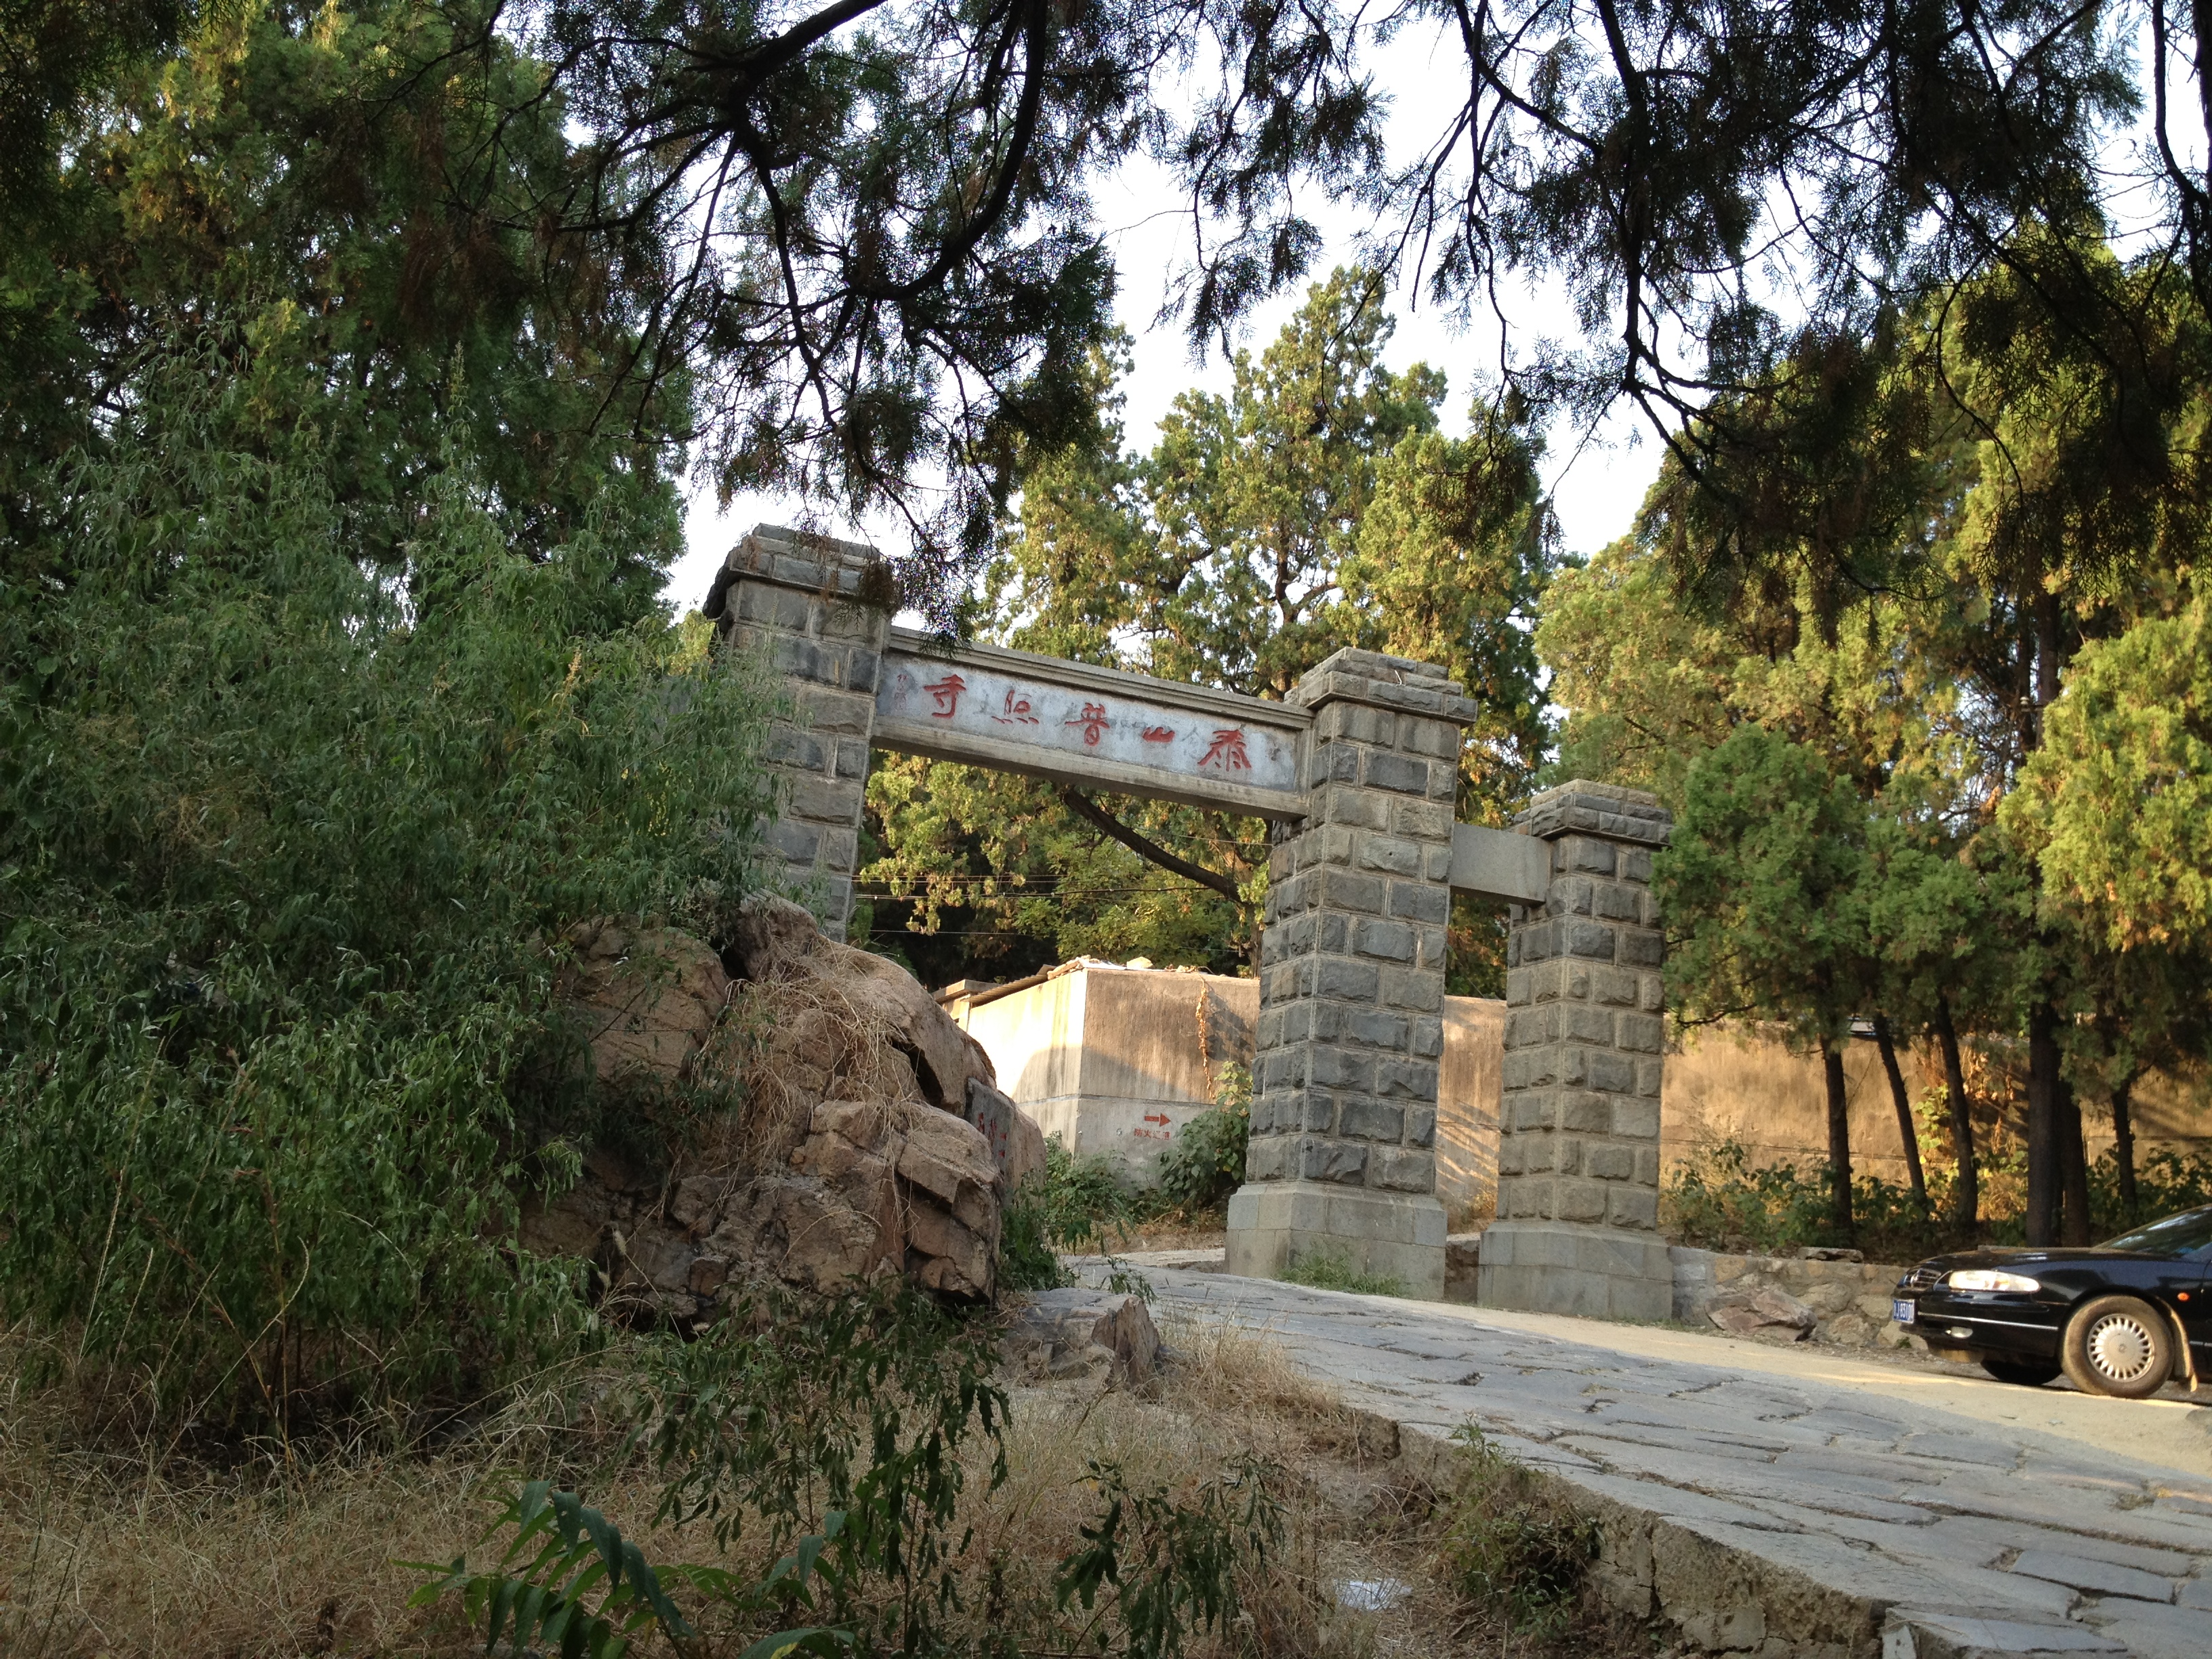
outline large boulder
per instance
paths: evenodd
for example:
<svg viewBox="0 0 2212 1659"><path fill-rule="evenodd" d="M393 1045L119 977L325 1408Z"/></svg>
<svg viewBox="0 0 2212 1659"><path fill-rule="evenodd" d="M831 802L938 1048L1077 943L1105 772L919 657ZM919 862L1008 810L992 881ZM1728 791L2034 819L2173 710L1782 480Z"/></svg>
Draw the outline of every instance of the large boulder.
<svg viewBox="0 0 2212 1659"><path fill-rule="evenodd" d="M623 1126L586 1151L582 1177L572 1190L525 1211L522 1241L538 1252L590 1259L601 1272L614 1310L689 1324L708 1318L744 1283L769 1277L823 1292L883 1272L900 1272L929 1291L969 1299L994 1294L1002 1201L1043 1159L1036 1125L994 1088L989 1058L896 964L821 938L808 913L785 901L757 895L744 904L732 947L724 959L684 934L597 923L570 936L576 957L562 989L584 1024L597 1076L610 1085L683 1085L711 1109L699 1132L670 1146L645 1121Z"/></svg>
<svg viewBox="0 0 2212 1659"><path fill-rule="evenodd" d="M560 983L563 1000L580 1025L596 1075L602 1083L685 1080L731 1000L731 982L719 957L702 941L673 929L630 927L617 921L603 920L581 925L568 936L574 957Z"/></svg>
<svg viewBox="0 0 2212 1659"><path fill-rule="evenodd" d="M734 933L732 952L745 980L762 984L793 980L811 981L835 992L860 1020L883 1031L910 1062L923 1099L957 1115L966 1113L970 1079L995 1086L995 1074L988 1055L909 974L888 959L823 938L811 914L787 899L757 894L744 901Z"/></svg>

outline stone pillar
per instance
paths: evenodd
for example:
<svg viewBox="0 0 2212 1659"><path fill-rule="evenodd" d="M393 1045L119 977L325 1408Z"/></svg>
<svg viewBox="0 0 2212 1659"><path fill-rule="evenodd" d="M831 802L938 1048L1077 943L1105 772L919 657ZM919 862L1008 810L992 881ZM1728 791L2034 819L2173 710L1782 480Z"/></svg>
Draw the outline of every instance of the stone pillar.
<svg viewBox="0 0 2212 1659"><path fill-rule="evenodd" d="M1663 1042L1663 937L1650 888L1652 850L1666 842L1671 819L1652 794L1612 786L1575 781L1538 793L1514 824L1551 845L1551 888L1544 905L1510 907L1497 1221L1481 1236L1477 1300L1486 1305L1613 1318L1663 1320L1672 1316L1672 1279L1667 1243L1657 1230Z"/></svg>
<svg viewBox="0 0 2212 1659"><path fill-rule="evenodd" d="M1398 1278L1415 1297L1441 1298L1445 1269L1445 1212L1434 1194L1434 1142L1459 729L1475 708L1436 667L1365 651L1343 650L1306 674L1289 698L1315 713L1304 762L1310 814L1277 842L1269 863L1248 1179L1229 1204L1227 1264L1230 1273L1268 1277L1316 1251L1344 1255L1358 1270Z"/></svg>
<svg viewBox="0 0 2212 1659"><path fill-rule="evenodd" d="M780 812L765 837L771 858L781 861L782 884L816 913L827 936L844 940L850 916L878 682L891 619L882 561L872 547L761 525L730 553L702 609L730 646L751 653L787 687L791 706L775 718L763 750L775 777Z"/></svg>

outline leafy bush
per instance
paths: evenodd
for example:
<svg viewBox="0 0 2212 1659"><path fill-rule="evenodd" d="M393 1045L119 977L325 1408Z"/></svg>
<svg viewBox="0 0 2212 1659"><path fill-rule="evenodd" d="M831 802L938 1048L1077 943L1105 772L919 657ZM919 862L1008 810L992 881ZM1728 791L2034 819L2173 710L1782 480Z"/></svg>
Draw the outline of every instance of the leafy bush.
<svg viewBox="0 0 2212 1659"><path fill-rule="evenodd" d="M373 560L307 419L271 460L257 408L313 410L313 390L240 374L216 349L155 362L109 450L55 480L56 522L8 568L40 561L48 574L0 586L0 1321L23 1322L47 1353L127 1384L137 1408L170 1422L298 1428L303 1404L414 1401L475 1383L574 1330L582 1314L559 1268L515 1249L518 1198L574 1168L559 1137L595 1111L557 1012L562 930L602 913L662 917L711 935L743 892L758 787L758 692L656 611L629 571L656 526L607 515L532 560L513 555L464 455L451 453L414 507L414 534L398 565Z"/></svg>
<svg viewBox="0 0 2212 1659"><path fill-rule="evenodd" d="M1363 1294L1403 1297L1408 1293L1403 1280L1393 1275L1369 1273L1354 1267L1348 1251L1341 1249L1315 1249L1293 1259L1279 1274L1283 1281L1306 1286Z"/></svg>
<svg viewBox="0 0 2212 1659"><path fill-rule="evenodd" d="M1966 1235L1949 1224L1951 1171L1934 1168L1928 1175L1931 1216L1923 1214L1911 1189L1873 1176L1858 1176L1853 1182L1855 1231L1849 1239L1838 1236L1829 1223L1826 1165L1804 1171L1788 1163L1752 1167L1742 1145L1729 1139L1694 1154L1670 1177L1663 1194L1663 1215L1671 1235L1686 1244L1757 1254L1781 1254L1805 1245L1856 1247L1875 1261L1906 1262L1979 1243L2018 1243L2023 1224L2016 1210L1984 1212L1978 1237ZM2139 1221L2212 1202L2212 1154L2160 1149L2138 1163L2136 1213L2130 1216L2120 1199L2117 1164L2107 1152L2089 1170L2092 1237L2110 1237ZM2018 1182L2001 1183L1991 1177L2008 1173L2018 1155L1991 1152L1979 1159L1984 1194L2018 1190Z"/></svg>
<svg viewBox="0 0 2212 1659"><path fill-rule="evenodd" d="M982 1564L983 1606L971 1607L965 1506L987 1505L1004 1484L1006 1399L992 1379L995 1333L986 1321L955 1316L895 1279L826 1302L777 1291L742 1304L699 1342L662 1346L642 1412L668 1480L661 1518L708 1521L721 1560L652 1567L576 1497L534 1482L502 1510L488 1539L513 1534L495 1566L471 1575L463 1560L431 1567L417 1602L458 1592L472 1624L520 1647L534 1633L576 1639L578 1651L612 1659L621 1638L652 1626L688 1639L696 1623L760 1659L787 1650L942 1656L1042 1650L1174 1659L1200 1632L1225 1629L1238 1614L1238 1583L1279 1540L1284 1520L1272 1468L1247 1457L1183 1493L1131 1485L1115 1464L1089 1464L1100 1508L1053 1573L1050 1598L1009 1599L999 1562ZM688 1620L666 1601L663 1585L685 1588L698 1605ZM763 1571L726 1564L745 1539ZM981 1492L968 1484L972 1466L983 1472Z"/></svg>
<svg viewBox="0 0 2212 1659"><path fill-rule="evenodd" d="M1249 1073L1239 1063L1224 1065L1212 1108L1185 1122L1161 1160L1157 1200L1163 1212L1177 1211L1191 1215L1218 1210L1243 1180L1249 1143L1252 1090Z"/></svg>
<svg viewBox="0 0 2212 1659"><path fill-rule="evenodd" d="M1123 1237L1139 1215L1139 1201L1125 1182L1115 1160L1101 1153L1079 1157L1068 1152L1059 1135L1047 1137L1047 1165L1041 1180L1036 1183L1038 1220L1044 1237L1059 1249L1102 1251L1109 1236Z"/></svg>
<svg viewBox="0 0 2212 1659"><path fill-rule="evenodd" d="M2212 1152L2179 1152L2162 1147L2139 1160L2136 1174L2136 1201L2133 1214L2121 1200L2117 1161L2109 1152L2094 1161L2088 1172L2094 1231L2098 1239L2112 1237L2142 1223L2182 1210L2212 1204Z"/></svg>
<svg viewBox="0 0 2212 1659"><path fill-rule="evenodd" d="M1789 1163L1750 1166L1747 1148L1730 1139L1692 1155L1668 1180L1662 1194L1662 1217L1672 1237L1686 1244L1749 1254L1779 1255L1808 1245L1859 1248L1872 1260L1908 1261L1966 1243L1948 1224L1950 1176L1939 1169L1929 1173L1929 1209L1924 1213L1911 1188L1869 1174L1853 1178L1854 1229L1849 1238L1838 1234L1832 1224L1826 1164L1803 1170Z"/></svg>
<svg viewBox="0 0 2212 1659"><path fill-rule="evenodd" d="M1551 1631L1563 1624L1586 1571L1598 1553L1601 1538L1595 1521L1574 1510L1535 1474L1494 1447L1474 1425L1466 1425L1453 1435L1462 1449L1456 1484L1450 1493L1444 1556L1468 1598L1486 1606L1501 1607L1516 1627Z"/></svg>

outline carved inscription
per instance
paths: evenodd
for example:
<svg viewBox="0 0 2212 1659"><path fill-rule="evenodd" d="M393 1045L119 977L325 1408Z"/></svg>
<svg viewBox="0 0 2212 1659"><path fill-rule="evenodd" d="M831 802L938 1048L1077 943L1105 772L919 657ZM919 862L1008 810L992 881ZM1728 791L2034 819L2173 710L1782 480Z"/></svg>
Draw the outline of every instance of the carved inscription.
<svg viewBox="0 0 2212 1659"><path fill-rule="evenodd" d="M1169 700L1173 685L1159 682L1162 696L1119 696L1088 685L1061 686L1001 671L996 663L959 660L957 667L923 655L892 654L878 691L878 716L891 731L901 720L990 744L1012 763L1033 750L1142 768L1146 772L1265 790L1297 791L1297 729L1292 720L1276 728L1261 718L1232 723L1204 703L1180 709Z"/></svg>

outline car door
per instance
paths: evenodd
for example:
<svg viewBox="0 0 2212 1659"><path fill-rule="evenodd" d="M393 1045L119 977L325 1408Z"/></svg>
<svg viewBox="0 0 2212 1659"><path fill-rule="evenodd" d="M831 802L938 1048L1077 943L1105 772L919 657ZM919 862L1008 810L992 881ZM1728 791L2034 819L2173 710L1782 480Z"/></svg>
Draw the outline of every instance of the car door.
<svg viewBox="0 0 2212 1659"><path fill-rule="evenodd" d="M2203 1382L2212 1383L2212 1244L2193 1252L2197 1277L2195 1285L2177 1291L2175 1304L2190 1341L2196 1374Z"/></svg>

